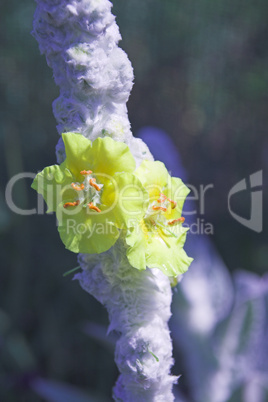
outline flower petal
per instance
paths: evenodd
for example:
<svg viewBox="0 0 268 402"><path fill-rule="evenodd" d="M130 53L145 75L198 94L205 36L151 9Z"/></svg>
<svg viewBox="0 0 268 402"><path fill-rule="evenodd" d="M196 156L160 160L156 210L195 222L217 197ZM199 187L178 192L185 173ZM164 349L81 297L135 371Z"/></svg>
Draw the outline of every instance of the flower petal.
<svg viewBox="0 0 268 402"><path fill-rule="evenodd" d="M126 254L130 264L135 268L139 270L145 270L146 268L146 260L145 256L146 244L146 239L144 234L140 227L140 225L138 225L134 228L130 228L127 233L126 240L127 245L130 246L127 250Z"/></svg>
<svg viewBox="0 0 268 402"><path fill-rule="evenodd" d="M135 175L139 178L143 185L149 193L150 201L156 201L162 191L162 188L166 186L168 182L169 175L167 170L165 166L162 162L156 161L143 161L139 167L135 172Z"/></svg>
<svg viewBox="0 0 268 402"><path fill-rule="evenodd" d="M90 211L87 207L85 209L83 206L71 207L67 211L61 206L57 211L57 217L59 220L59 224L58 229L61 239L65 245L66 248L75 253L90 253L88 254L101 253L106 251L114 245L119 236L119 231L111 221L105 215L94 211Z"/></svg>
<svg viewBox="0 0 268 402"><path fill-rule="evenodd" d="M92 142L86 138L82 135L77 133L73 133L69 132L70 133L63 133L62 138L65 146L66 158L66 166L73 174L77 180L81 180L80 171L85 170L91 170L91 158Z"/></svg>
<svg viewBox="0 0 268 402"><path fill-rule="evenodd" d="M134 158L131 153L128 146L124 143L115 141L109 137L102 138L97 138L92 144L92 148L90 152L90 159L93 172L107 175L112 176L118 172L127 172L131 173L135 170L136 164Z"/></svg>
<svg viewBox="0 0 268 402"><path fill-rule="evenodd" d="M54 165L46 167L42 172L38 173L33 182L31 187L43 196L48 206L47 213L51 212L56 211L57 207L61 202L70 198L72 200L76 193L72 190L70 185L74 178L70 171L65 167L65 163L64 163L60 165Z"/></svg>
<svg viewBox="0 0 268 402"><path fill-rule="evenodd" d="M168 184L166 188L166 189L163 190L163 194L167 196L167 198L176 202L176 206L173 210L172 208L172 204L171 203L165 215L166 219L168 220L175 219L181 217L182 211L186 196L188 195L190 191L188 187L184 184L180 178L172 177L169 176Z"/></svg>
<svg viewBox="0 0 268 402"><path fill-rule="evenodd" d="M109 211L113 220L119 228L124 228L134 226L136 226L143 216L148 207L148 194L137 177L130 173L120 173L114 175L112 180L104 186L102 196L102 203L106 206L110 206ZM101 205L101 209L105 210Z"/></svg>
<svg viewBox="0 0 268 402"><path fill-rule="evenodd" d="M146 255L146 262L148 267L151 268L157 267L165 274L172 277L183 273L187 271L189 266L192 261L192 258L188 257L186 253L183 248L186 238L186 233L187 229L182 228L180 237L175 238L170 234L165 231L165 229L158 229L159 236L152 236L151 241L147 242Z"/></svg>

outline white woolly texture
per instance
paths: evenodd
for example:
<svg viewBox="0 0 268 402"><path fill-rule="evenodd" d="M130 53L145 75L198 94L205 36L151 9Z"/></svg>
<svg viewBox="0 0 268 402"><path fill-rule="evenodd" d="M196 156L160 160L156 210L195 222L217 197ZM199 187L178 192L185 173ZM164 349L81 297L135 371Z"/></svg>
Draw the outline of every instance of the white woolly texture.
<svg viewBox="0 0 268 402"><path fill-rule="evenodd" d="M79 255L79 262L83 272L76 275L74 279L78 279L83 289L90 293L106 307L109 313L110 325L108 331L116 331L120 336L116 346L115 360L121 374L114 389L114 400L119 401L140 402L161 401L169 402L174 400L172 389L173 383L177 381L177 377L169 375L170 369L173 363L172 354L172 347L167 323L171 315L170 308L172 295L169 279L158 269L148 269L144 271L139 271L130 266L126 257L123 244L119 243L116 247L99 256L85 255Z"/></svg>
<svg viewBox="0 0 268 402"><path fill-rule="evenodd" d="M34 18L33 35L37 39L41 53L45 54L48 65L52 68L55 81L60 88L60 96L53 102L53 111L58 123L57 127L59 134L70 131L82 133L86 137L92 140L100 136L109 135L115 140L127 143L136 158L137 164L143 159L153 159L146 145L140 140L133 138L130 129L126 106L133 83L133 70L130 62L125 52L117 45L121 37L119 30L111 11L112 3L107 0L37 0L37 7ZM58 163L62 162L63 145L60 141L57 150Z"/></svg>
<svg viewBox="0 0 268 402"><path fill-rule="evenodd" d="M86 137L92 140L100 136L110 135L114 140L125 142L129 147L138 165L144 159L153 159L146 145L139 139L135 139L131 134L126 105L133 83L133 70L125 52L116 45L121 38L114 16L110 13L112 5L108 0L37 0L33 34L39 43L40 51L46 55L47 63L53 70L55 80L60 89L60 96L54 101L53 109L58 125L59 133L71 131L82 133ZM79 260L83 273L76 276L84 289L106 306L111 322L109 331L114 330L121 334L116 346L115 359L121 374L114 389L114 397L116 401L132 402L142 401L169 402L173 401L172 387L177 378L169 374L172 363L172 346L168 326L170 315L171 291L169 279L158 269L147 270L141 272L130 266L127 260L124 245L119 240L110 251L96 256L80 255ZM64 144L60 137L56 150L58 163L65 159Z"/></svg>

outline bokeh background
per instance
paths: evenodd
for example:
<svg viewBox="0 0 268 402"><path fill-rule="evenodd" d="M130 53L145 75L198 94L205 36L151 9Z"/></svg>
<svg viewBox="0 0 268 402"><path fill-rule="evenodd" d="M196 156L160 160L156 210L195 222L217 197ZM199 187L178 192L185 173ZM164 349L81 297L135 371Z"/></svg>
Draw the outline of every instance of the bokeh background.
<svg viewBox="0 0 268 402"><path fill-rule="evenodd" d="M256 171L263 170L264 186L267 173L268 135L268 4L266 0L201 0L197 2L186 0L142 0L114 0L113 12L116 16L123 39L120 45L127 53L134 67L135 83L128 105L130 119L134 134L145 126L154 126L169 134L180 154L182 163L188 174L188 183L195 186L213 184L214 188L207 192L204 219L213 225L214 233L210 240L230 272L242 269L261 275L266 273L268 256L267 239L267 215L264 208L264 223L262 233L256 233L242 226L230 216L227 206L227 195L232 186ZM111 389L118 374L113 359L113 340L102 340L108 319L104 308L68 277L63 278L63 273L77 265L76 256L64 248L55 229L55 217L42 215L20 216L10 211L5 202L5 188L9 179L19 172L36 172L55 162L55 146L58 139L51 103L59 95L51 73L31 33L35 1L2 0L0 6L1 23L0 28L0 90L1 94L0 125L1 154L0 163L1 177L0 212L1 260L0 283L0 401L43 401L32 385L36 378L44 378L75 386L89 392L94 401L110 400ZM14 202L22 208L35 208L37 200L29 179L19 181L14 188ZM235 208L238 214L248 217L250 206L250 194L236 196ZM183 390L186 397L192 394L186 379ZM264 190L264 207L268 197Z"/></svg>

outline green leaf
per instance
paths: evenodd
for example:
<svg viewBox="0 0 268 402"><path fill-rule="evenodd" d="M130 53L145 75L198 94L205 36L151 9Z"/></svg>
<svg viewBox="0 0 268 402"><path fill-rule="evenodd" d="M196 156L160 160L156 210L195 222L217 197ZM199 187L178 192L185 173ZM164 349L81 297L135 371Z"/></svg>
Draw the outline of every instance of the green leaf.
<svg viewBox="0 0 268 402"><path fill-rule="evenodd" d="M78 266L68 271L63 274L63 277L65 277L74 272L75 272L81 268L82 267Z"/></svg>
<svg viewBox="0 0 268 402"><path fill-rule="evenodd" d="M159 362L159 358L151 351L148 349L148 352L154 357L157 362Z"/></svg>

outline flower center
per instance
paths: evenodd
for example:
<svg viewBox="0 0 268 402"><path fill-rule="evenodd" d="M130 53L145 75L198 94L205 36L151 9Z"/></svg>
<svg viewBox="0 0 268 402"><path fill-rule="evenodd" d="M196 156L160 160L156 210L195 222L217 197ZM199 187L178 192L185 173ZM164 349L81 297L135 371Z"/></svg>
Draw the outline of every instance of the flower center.
<svg viewBox="0 0 268 402"><path fill-rule="evenodd" d="M178 237L168 229L168 225L172 226L179 223L183 223L186 219L183 217L169 221L167 219L164 213L166 212L171 205L171 209L176 209L177 203L166 196L161 192L159 198L151 203L148 208L147 212L144 218L145 224L147 228L156 229L159 227L166 230L171 234L176 237Z"/></svg>
<svg viewBox="0 0 268 402"><path fill-rule="evenodd" d="M77 206L83 203L83 207L87 207L92 210L98 213L102 211L96 205L101 203L100 200L100 196L103 185L96 182L96 178L92 177L92 170L85 171L87 170L83 170L79 173L84 176L84 181L81 183L75 182L77 183L71 183L71 187L78 193L78 199L73 202L68 202L63 205L65 209L72 206Z"/></svg>

